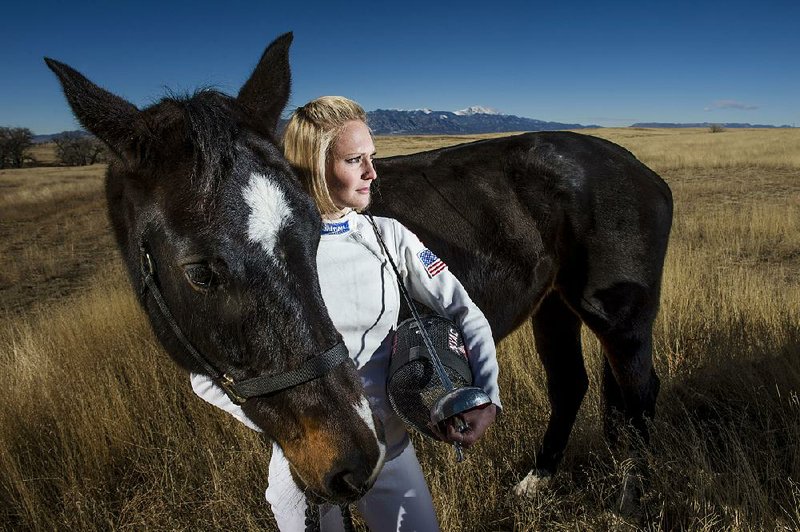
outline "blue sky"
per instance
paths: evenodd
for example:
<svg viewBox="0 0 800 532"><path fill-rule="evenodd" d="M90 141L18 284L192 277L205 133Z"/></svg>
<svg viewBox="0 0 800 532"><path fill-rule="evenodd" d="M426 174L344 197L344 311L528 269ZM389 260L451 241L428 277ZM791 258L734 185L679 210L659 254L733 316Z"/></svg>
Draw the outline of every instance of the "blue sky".
<svg viewBox="0 0 800 532"><path fill-rule="evenodd" d="M37 135L77 128L54 77L41 60L46 55L70 64L95 82L143 107L157 101L168 89L180 92L210 85L235 95L269 42L286 31L295 32L290 57L294 76L290 109L322 94L341 94L357 100L368 110L380 108L456 110L475 105L492 107L504 113L546 120L623 127L635 122L740 122L800 125L800 1L730 2L693 1L519 2L378 2L253 2L196 0L192 2L99 2L34 0L8 3L0 10L0 125L30 127Z"/></svg>

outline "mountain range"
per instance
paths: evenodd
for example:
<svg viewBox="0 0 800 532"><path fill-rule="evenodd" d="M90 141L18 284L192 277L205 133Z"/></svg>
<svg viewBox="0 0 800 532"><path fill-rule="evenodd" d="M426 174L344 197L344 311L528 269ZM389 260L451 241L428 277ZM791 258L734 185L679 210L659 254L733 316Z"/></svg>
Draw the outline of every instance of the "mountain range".
<svg viewBox="0 0 800 532"><path fill-rule="evenodd" d="M75 134L83 136L90 136L90 134L83 130L75 130L71 131L65 131L57 133L50 134L34 135L32 138L33 143L40 144L54 141L55 138L63 134L69 134L73 135Z"/></svg>
<svg viewBox="0 0 800 532"><path fill-rule="evenodd" d="M379 109L367 113L369 126L375 135L454 134L470 134L504 132L553 130L595 128L600 126L593 125L571 124L545 121L511 115L500 114L491 108L479 107L471 107L460 111L436 111L429 109L407 110L389 110Z"/></svg>
<svg viewBox="0 0 800 532"><path fill-rule="evenodd" d="M458 111L436 111L429 109L403 110L385 110L381 109L367 112L368 124L375 135L463 134L584 129L602 127L597 125L588 125L553 122L510 115L501 114L489 107L472 106ZM743 123L671 123L647 122L633 124L628 127L651 128L706 128L716 124L730 129L741 128L788 128L793 127L788 125L779 126ZM32 138L35 143L51 142L53 138L63 133L45 135L36 135ZM75 133L89 135L85 131L78 130L64 133ZM282 131L286 121L282 119L278 127Z"/></svg>
<svg viewBox="0 0 800 532"><path fill-rule="evenodd" d="M628 127L655 128L705 128L710 127L713 125L720 126L731 129L742 128L790 128L794 126L786 125L777 126L771 125L754 124L744 123L721 123L717 122L689 123L665 123L652 122L648 123L635 123Z"/></svg>

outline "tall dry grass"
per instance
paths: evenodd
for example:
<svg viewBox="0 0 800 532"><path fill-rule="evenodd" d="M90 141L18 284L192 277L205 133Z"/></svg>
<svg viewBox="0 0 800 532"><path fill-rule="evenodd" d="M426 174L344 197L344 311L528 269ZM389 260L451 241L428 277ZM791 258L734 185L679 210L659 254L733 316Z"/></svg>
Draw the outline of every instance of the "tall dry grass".
<svg viewBox="0 0 800 532"><path fill-rule="evenodd" d="M721 168L731 169L744 168L800 168L800 153L797 148L800 138L800 129L729 129L720 134L709 134L708 129L654 129L626 128L589 130L585 133L611 140L626 147L657 172L666 173L675 170Z"/></svg>
<svg viewBox="0 0 800 532"><path fill-rule="evenodd" d="M504 414L466 463L455 465L450 447L417 440L418 451L432 489L443 530L800 530L800 286L800 160L800 138L795 131L728 131L715 135L693 130L600 130L591 132L620 143L662 173L675 194L675 221L665 270L661 311L655 327L655 362L663 383L650 448L643 451L651 473L645 487L643 519L632 524L613 512L627 462L606 447L601 434L599 385L602 356L597 340L584 336L585 359L591 383L559 475L533 501L511 498L510 487L526 473L548 418L545 379L527 326L499 345ZM7 529L228 529L271 530L274 526L263 499L268 449L254 434L192 396L187 380L158 347L131 293L108 240L97 240L107 229L101 208L84 212L90 222L66 226L106 250L77 258L45 239L65 237L48 224L65 224L56 204L94 180L78 197L102 203L98 179L89 175L84 182L65 181L51 196L27 203L25 191L1 207L17 213L14 233L31 234L40 252L31 259L62 255L69 282L56 303L38 304L31 293L51 302L57 277L40 276L25 293L2 290L5 314L0 323L0 372L7 380L0 388L0 526ZM378 138L378 153L435 147L453 140ZM2 268L15 280L29 267L4 254ZM100 264L84 272L72 263L92 260ZM20 183L18 174L1 174L2 183ZM1 250L11 232L3 215Z"/></svg>
<svg viewBox="0 0 800 532"><path fill-rule="evenodd" d="M101 265L108 263L116 252L106 215L102 180L105 170L104 164L89 167L71 168L47 167L0 171L2 190L0 197L0 316L7 314L13 316L32 305L52 304L86 283L86 278L94 274Z"/></svg>
<svg viewBox="0 0 800 532"><path fill-rule="evenodd" d="M214 414L191 394L187 377L177 370L157 346L143 314L125 282L120 266L91 281L91 289L58 305L37 311L20 320L4 324L0 366L5 377L0 406L0 521L7 529L64 530L121 529L173 530L187 528L256 530L270 527L271 519L263 505L260 486L266 474L265 448L256 435L236 422Z"/></svg>

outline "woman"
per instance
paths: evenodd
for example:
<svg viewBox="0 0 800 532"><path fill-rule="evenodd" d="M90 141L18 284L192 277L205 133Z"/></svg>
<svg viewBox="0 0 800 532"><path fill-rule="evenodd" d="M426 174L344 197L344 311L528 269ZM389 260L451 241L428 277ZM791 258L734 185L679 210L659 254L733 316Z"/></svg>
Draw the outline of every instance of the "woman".
<svg viewBox="0 0 800 532"><path fill-rule="evenodd" d="M363 109L350 99L329 96L319 98L294 111L284 133L285 158L294 166L303 185L314 200L324 221L316 259L322 294L337 330L341 333L360 374L373 413L383 423L386 440L386 462L374 485L357 504L371 530L439 530L428 488L402 421L392 412L385 390L392 333L397 322L400 300L397 281L384 256L370 221L361 213L370 203L372 184L377 177L373 163L375 149ZM462 433L449 424L434 429L441 439L469 447L479 439L494 420L500 405L494 344L488 322L455 277L445 268L429 268L430 253L414 234L393 219L377 218L373 219L395 261L411 296L460 324L476 386L484 388L493 403L461 414L469 429ZM288 463L277 445L273 445L266 496L281 530L303 530L306 509L305 498L290 476ZM200 397L229 412L251 428L258 429L207 376L192 375L192 387ZM341 530L341 517L338 507L322 507L321 525L323 530ZM425 263L419 254L427 254Z"/></svg>

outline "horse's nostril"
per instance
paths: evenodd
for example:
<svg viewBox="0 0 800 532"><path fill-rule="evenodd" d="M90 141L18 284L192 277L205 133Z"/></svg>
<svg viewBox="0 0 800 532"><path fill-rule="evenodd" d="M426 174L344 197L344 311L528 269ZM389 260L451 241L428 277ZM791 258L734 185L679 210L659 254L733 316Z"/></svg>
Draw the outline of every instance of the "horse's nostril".
<svg viewBox="0 0 800 532"><path fill-rule="evenodd" d="M355 476L351 473L347 473L341 477L344 484L348 487L353 490L358 490L359 486L355 479Z"/></svg>
<svg viewBox="0 0 800 532"><path fill-rule="evenodd" d="M368 488L367 484L368 476L366 471L359 471L360 468L341 467L329 473L326 477L325 486L331 496L349 500L354 500L360 497Z"/></svg>
<svg viewBox="0 0 800 532"><path fill-rule="evenodd" d="M327 487L331 493L337 496L348 496L356 493L360 491L358 482L354 473L347 471L329 475L329 481Z"/></svg>

